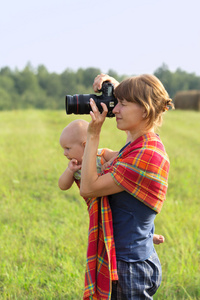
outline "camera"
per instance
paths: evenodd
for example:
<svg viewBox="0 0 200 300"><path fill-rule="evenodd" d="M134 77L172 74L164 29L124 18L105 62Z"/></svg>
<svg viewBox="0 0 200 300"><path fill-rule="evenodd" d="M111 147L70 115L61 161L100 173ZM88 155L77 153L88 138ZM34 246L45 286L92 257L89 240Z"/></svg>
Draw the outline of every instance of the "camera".
<svg viewBox="0 0 200 300"><path fill-rule="evenodd" d="M73 114L71 113L78 114L89 114L91 110L90 102L90 98L92 98L95 102L100 112L104 111L103 110L101 104L101 102L105 103L108 109L107 117L112 117L116 116L112 113L113 108L115 107L117 103L117 99L115 98L113 93L114 89L113 84L109 82L103 82L101 91L102 93L101 95L89 94L76 94L72 96L67 94L66 99L66 114Z"/></svg>

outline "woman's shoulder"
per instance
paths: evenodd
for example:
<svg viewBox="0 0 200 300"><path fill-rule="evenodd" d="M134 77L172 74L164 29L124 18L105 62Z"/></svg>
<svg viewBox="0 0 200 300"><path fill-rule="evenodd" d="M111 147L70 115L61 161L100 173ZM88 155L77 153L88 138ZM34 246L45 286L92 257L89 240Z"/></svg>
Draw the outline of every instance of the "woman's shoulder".
<svg viewBox="0 0 200 300"><path fill-rule="evenodd" d="M144 151L152 151L158 149L165 151L165 149L164 145L161 140L158 134L151 132L139 137L137 140L133 141L130 145L130 151L134 151L135 148L135 150Z"/></svg>
<svg viewBox="0 0 200 300"><path fill-rule="evenodd" d="M157 134L153 133L152 133L140 137L136 140L128 145L121 153L119 159L119 161L126 163L130 163L133 160L147 161L152 157L157 158L159 157L168 161L168 156L165 150L165 148L160 138Z"/></svg>

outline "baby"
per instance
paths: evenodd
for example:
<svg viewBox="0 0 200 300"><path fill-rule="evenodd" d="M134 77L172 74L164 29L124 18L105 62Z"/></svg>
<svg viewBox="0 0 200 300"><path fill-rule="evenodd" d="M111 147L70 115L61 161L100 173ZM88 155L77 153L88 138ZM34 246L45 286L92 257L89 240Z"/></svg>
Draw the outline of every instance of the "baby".
<svg viewBox="0 0 200 300"><path fill-rule="evenodd" d="M60 139L60 144L64 151L64 155L68 158L69 161L68 166L59 179L58 184L61 190L68 190L72 185L75 179L80 181L81 175L81 166L85 147L87 136L88 121L83 120L74 120L69 125L64 128L61 134ZM97 169L98 173L101 173L101 167L107 162L114 159L117 155L119 153L106 148L103 149L99 149L97 155Z"/></svg>
<svg viewBox="0 0 200 300"><path fill-rule="evenodd" d="M60 190L67 190L73 185L74 181L78 182L81 178L81 168L84 151L87 137L88 122L84 120L79 119L73 121L63 129L60 138L60 144L64 151L64 155L66 156L69 161L68 166L60 177L58 183ZM119 152L113 151L107 148L103 149L98 149L96 163L97 168L97 172L99 173L112 162ZM161 235L154 234L153 239L154 244L159 244L164 242L164 237ZM129 135L127 132L127 143L129 140Z"/></svg>

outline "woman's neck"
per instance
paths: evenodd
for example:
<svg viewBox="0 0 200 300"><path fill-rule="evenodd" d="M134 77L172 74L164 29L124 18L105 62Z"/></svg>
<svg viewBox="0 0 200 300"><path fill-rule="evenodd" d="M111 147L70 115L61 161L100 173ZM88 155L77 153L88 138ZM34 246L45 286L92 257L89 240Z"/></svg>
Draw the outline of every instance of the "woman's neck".
<svg viewBox="0 0 200 300"><path fill-rule="evenodd" d="M133 132L129 131L128 138L129 141L132 142L134 141L141 136L142 136L148 133L153 133L155 132L153 127L147 130L142 130L135 132Z"/></svg>

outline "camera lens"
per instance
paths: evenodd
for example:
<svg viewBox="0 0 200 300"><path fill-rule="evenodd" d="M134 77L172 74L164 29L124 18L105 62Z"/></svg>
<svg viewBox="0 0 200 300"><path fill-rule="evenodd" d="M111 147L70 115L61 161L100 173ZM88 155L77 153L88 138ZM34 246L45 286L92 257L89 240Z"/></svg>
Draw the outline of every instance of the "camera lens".
<svg viewBox="0 0 200 300"><path fill-rule="evenodd" d="M67 95L66 98L66 113L69 114L73 114L71 113L78 114L89 114L91 109L90 106L89 102L91 95L84 94L80 95L77 94L73 96Z"/></svg>
<svg viewBox="0 0 200 300"><path fill-rule="evenodd" d="M75 112L74 111L76 110L76 101L73 100L74 96L69 96L71 95L67 96L66 97L66 112L67 114L71 114Z"/></svg>

